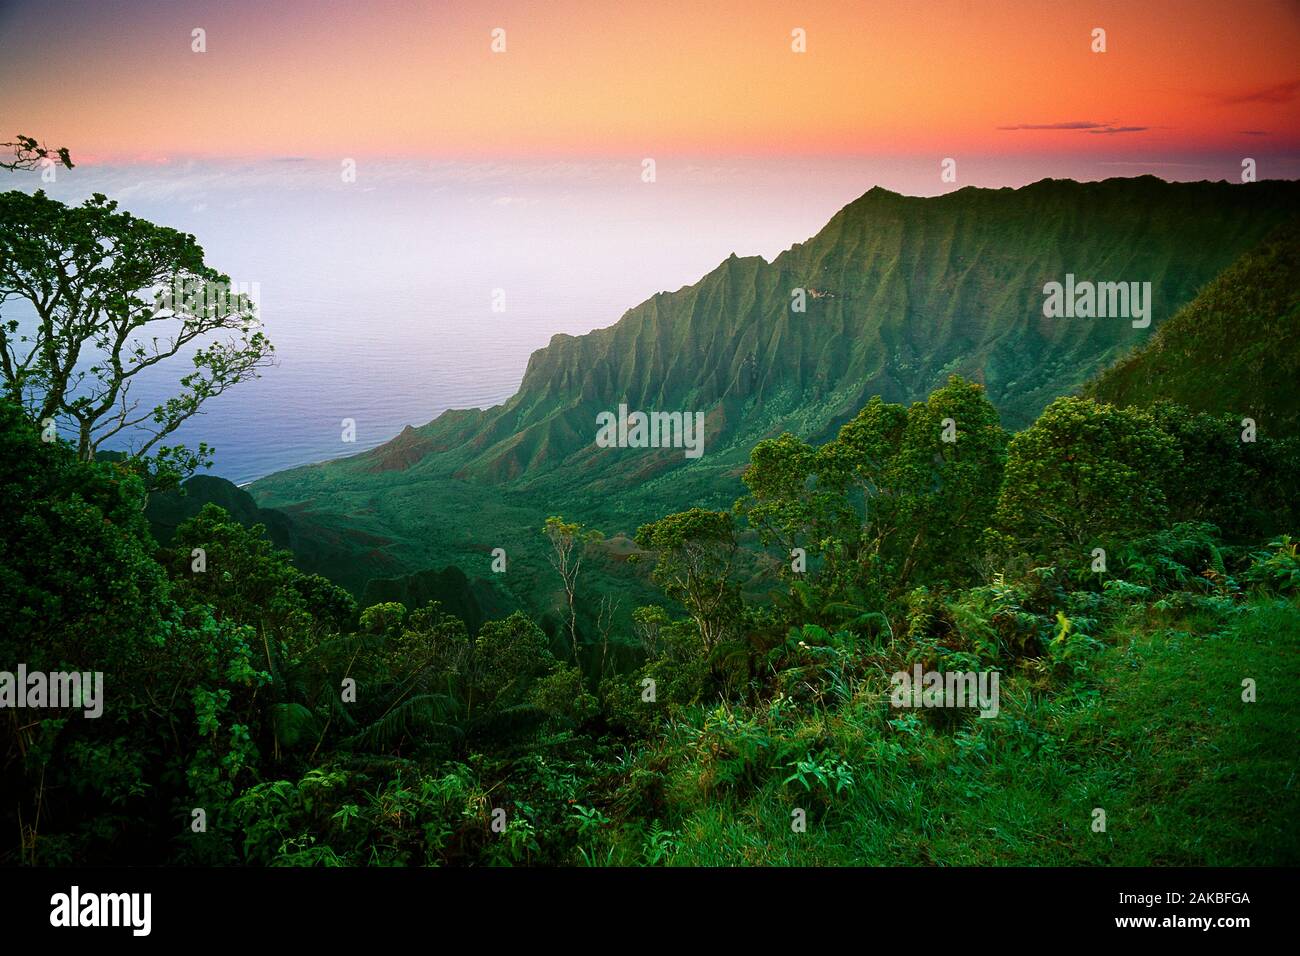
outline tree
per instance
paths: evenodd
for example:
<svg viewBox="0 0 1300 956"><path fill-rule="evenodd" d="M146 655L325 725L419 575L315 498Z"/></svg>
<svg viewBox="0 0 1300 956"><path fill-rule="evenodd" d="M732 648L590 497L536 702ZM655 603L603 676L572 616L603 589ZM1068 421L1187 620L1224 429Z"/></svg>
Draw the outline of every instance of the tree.
<svg viewBox="0 0 1300 956"><path fill-rule="evenodd" d="M750 493L736 503L736 508L758 532L760 540L765 545L776 544L784 555L799 546L811 555L823 555L832 563L842 553L845 534L859 522L846 501L847 467L830 480L826 477L841 462L832 462L824 449L815 449L795 435L784 433L778 437L761 441L752 449L750 463L741 476Z"/></svg>
<svg viewBox="0 0 1300 956"><path fill-rule="evenodd" d="M1181 466L1159 477L1169 505L1171 522L1212 522L1229 542L1258 541L1296 526L1297 508L1293 491L1300 444L1295 438L1278 438L1261 433L1252 441L1242 441L1242 415L1195 412L1183 406L1164 400L1153 403L1147 410L1158 426L1175 441L1181 456Z"/></svg>
<svg viewBox="0 0 1300 956"><path fill-rule="evenodd" d="M1009 444L1005 474L995 520L999 528L1015 536L1036 555L1083 557L1095 543L1128 538L1158 527L1168 513L1162 481L1180 463L1177 445L1146 413L1130 408L1120 409L1088 399L1062 397L1050 404L1032 426L1016 434Z"/></svg>
<svg viewBox="0 0 1300 956"><path fill-rule="evenodd" d="M231 620L216 620L204 606L183 607L163 568L153 557L155 546L140 508L146 492L139 477L118 462L83 462L63 443L41 441L40 432L10 400L0 397L0 541L0 604L7 612L0 634L0 658L10 670L19 661L34 671L72 671L102 674L101 719L84 719L76 710L21 711L0 709L0 725L9 743L0 754L0 791L6 794L3 832L20 839L16 854L8 840L0 844L0 859L38 864L117 862L157 863L176 848L178 807L207 807L212 830L201 839L211 859L228 863L223 807L256 758L261 725L256 693L270 677L257 667L252 630Z"/></svg>
<svg viewBox="0 0 1300 956"><path fill-rule="evenodd" d="M543 532L553 548L547 559L561 577L569 612L568 628L574 656L575 665L580 665L576 621L576 584L587 546L601 539L602 535L598 531L584 528L582 524L567 522L560 516L551 516L546 519Z"/></svg>
<svg viewBox="0 0 1300 956"><path fill-rule="evenodd" d="M885 480L886 468L897 448L906 414L902 406L887 404L875 397L842 429L836 439L816 449L790 433L760 442L751 452L751 463L741 477L750 493L736 502L736 508L758 532L761 543L779 545L782 575L813 588L821 601L851 589L863 576L865 554L878 551L893 529L895 502ZM790 556L795 548L802 548L808 558L821 561L815 572L811 564L804 570L791 569Z"/></svg>
<svg viewBox="0 0 1300 956"><path fill-rule="evenodd" d="M483 705L503 707L515 704L523 700L534 679L552 670L556 663L548 648L546 634L524 614L517 611L505 619L485 622L473 643L474 668L473 673L477 694Z"/></svg>
<svg viewBox="0 0 1300 956"><path fill-rule="evenodd" d="M815 449L790 434L758 443L743 478L751 493L736 504L767 544L779 542L783 549L801 547L821 560L816 574L797 574L794 585L818 606L873 603L885 594L905 591L914 579L962 581L975 574L980 539L995 508L1005 460L1006 435L982 386L953 377L925 401L906 408L874 397L840 431L835 439Z"/></svg>
<svg viewBox="0 0 1300 956"><path fill-rule="evenodd" d="M276 549L260 524L245 528L220 506L207 502L199 513L178 526L165 558L174 584L174 592L183 605L204 604L211 607L216 617L254 626L263 636L268 631L282 637L289 628L311 627L311 612L303 595L295 585L303 576L293 564L291 553Z"/></svg>
<svg viewBox="0 0 1300 956"><path fill-rule="evenodd" d="M67 147L51 148L39 143L36 139L17 133L15 141L1 144L0 149L13 152L15 158L11 161L0 161L0 168L12 171L38 169L57 161L70 170L74 167Z"/></svg>
<svg viewBox="0 0 1300 956"><path fill-rule="evenodd" d="M667 612L658 605L637 607L632 613L633 629L648 659L652 660L658 657L660 652L660 637L663 630L670 622Z"/></svg>
<svg viewBox="0 0 1300 956"><path fill-rule="evenodd" d="M981 540L995 510L1005 465L1007 438L996 411L980 385L952 376L946 385L932 393L925 402L910 406L898 450L888 466L888 481L898 501L899 551L901 558L896 585L901 591L919 574L926 581L944 580L960 583L971 579L981 547Z"/></svg>
<svg viewBox="0 0 1300 956"><path fill-rule="evenodd" d="M116 464L78 462L65 446L42 441L39 433L11 401L0 399L0 492L6 505L0 509L0 597L7 617L0 631L0 648L7 662L25 661L31 668L55 667L62 661L88 662L115 649L125 655L137 654L165 630L163 610L169 591L165 573L152 556L154 546L139 505L144 494L138 478Z"/></svg>
<svg viewBox="0 0 1300 956"><path fill-rule="evenodd" d="M635 537L638 547L656 553L656 564L651 576L668 596L683 603L694 622L707 651L711 651L728 632L739 604L738 588L730 578L738 546L732 514L693 508L639 527Z"/></svg>
<svg viewBox="0 0 1300 956"><path fill-rule="evenodd" d="M194 237L117 211L117 203L100 194L73 208L39 193L10 192L0 194L0 309L11 300L23 301L35 312L34 321L0 313L0 385L37 423L67 422L74 431L77 455L89 461L106 442L120 435L131 443L129 459L149 470L156 480L188 474L211 460L211 450L202 444L197 451L159 444L210 400L272 362L273 347L261 330L248 296L230 292L230 278L205 265L203 252ZM172 358L189 361L193 369L179 378L179 393L151 408L142 409L130 390L141 374Z"/></svg>
<svg viewBox="0 0 1300 956"><path fill-rule="evenodd" d="M184 607L206 606L218 622L233 622L250 628L259 647L261 662L272 679L271 695L287 704L295 698L287 676L295 660L355 618L355 602L347 592L318 576L306 577L294 566L291 553L276 549L260 524L244 527L220 506L209 502L194 516L181 524L162 555L172 581L172 594Z"/></svg>

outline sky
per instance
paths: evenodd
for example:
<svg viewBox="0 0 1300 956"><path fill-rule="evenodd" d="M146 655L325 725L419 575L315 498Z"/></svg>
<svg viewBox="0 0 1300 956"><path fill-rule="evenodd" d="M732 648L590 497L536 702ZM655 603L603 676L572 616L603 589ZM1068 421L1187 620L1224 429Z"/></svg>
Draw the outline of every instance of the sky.
<svg viewBox="0 0 1300 956"><path fill-rule="evenodd" d="M1058 0L897 0L807 2L661 0L654 2L351 0L0 0L0 123L63 145L87 162L175 160L178 156L435 157L444 159L645 156L1018 155L1050 153L1160 156L1169 163L1208 153L1294 154L1300 147L1300 6L1295 0L1159 0L1063 3ZM1105 30L1105 52L1092 52L1096 28ZM804 30L805 53L793 52L794 30ZM204 30L205 53L193 52L195 29ZM504 30L504 52L492 52L495 29Z"/></svg>

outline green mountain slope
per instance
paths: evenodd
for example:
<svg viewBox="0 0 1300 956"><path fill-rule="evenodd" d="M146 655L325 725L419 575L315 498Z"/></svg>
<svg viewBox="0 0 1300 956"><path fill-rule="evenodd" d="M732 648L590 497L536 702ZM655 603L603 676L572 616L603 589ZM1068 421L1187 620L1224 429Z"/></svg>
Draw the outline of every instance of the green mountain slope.
<svg viewBox="0 0 1300 956"><path fill-rule="evenodd" d="M251 495L230 481L216 476L197 474L185 481L182 488L150 495L145 513L155 540L164 546L170 544L176 530L182 523L196 516L207 503L214 503L226 510L237 522L246 527L261 524L265 527L267 537L277 548L290 549L295 542L291 519L283 513L273 509L259 508Z"/></svg>
<svg viewBox="0 0 1300 956"><path fill-rule="evenodd" d="M1166 398L1196 410L1213 413L1229 412L1253 417L1259 428L1275 436L1300 434L1300 326L1300 221L1284 225L1259 246L1246 253L1157 331L1149 342L1104 372L1084 390L1093 397L1116 405L1145 405Z"/></svg>
<svg viewBox="0 0 1300 956"><path fill-rule="evenodd" d="M208 475L194 475L179 489L150 495L145 512L154 539L164 547L170 544L179 525L199 514L207 503L220 505L243 527L263 526L267 538L277 548L292 551L297 566L307 573L322 573L337 579L346 578L355 589L362 582L361 607L394 600L412 609L436 600L450 613L464 621L472 634L476 632L484 621L504 617L516 609L515 604L488 579L467 577L458 567L424 570L411 575L384 577L392 561L375 547L388 542L361 534L351 535L330 529L325 523L298 519L285 511L258 507L251 495L228 480ZM351 574L339 574L342 568L351 568Z"/></svg>
<svg viewBox="0 0 1300 956"><path fill-rule="evenodd" d="M615 325L579 337L559 335L532 356L518 394L492 409L452 411L366 454L269 476L251 487L260 505L292 509L296 518L388 541L378 552L404 572L456 563L472 575L484 575L493 546L525 559L527 575L507 575L514 592L542 593L536 577L550 576L535 539L545 515L557 513L595 523L608 532L632 530L638 522L693 505L727 507L740 491L738 476L755 441L787 429L810 439L825 439L872 395L903 402L921 399L954 372L985 384L1007 427L1026 425L1053 397L1078 391L1092 376L1150 338L1160 324L1240 255L1300 209L1300 183L1176 183L1144 177L1091 183L1047 180L1019 189L964 189L938 198L910 198L875 188L839 212L816 236L771 261L732 256L694 285L656 295L627 312ZM1154 302L1151 327L1138 330L1128 319L1045 319L1043 285L1072 273L1078 280L1151 282ZM624 403L632 410L705 413L705 453L692 461L679 449L599 448L596 444L596 415ZM359 589L362 572L344 562L337 578ZM794 289L806 289L806 312L791 310Z"/></svg>

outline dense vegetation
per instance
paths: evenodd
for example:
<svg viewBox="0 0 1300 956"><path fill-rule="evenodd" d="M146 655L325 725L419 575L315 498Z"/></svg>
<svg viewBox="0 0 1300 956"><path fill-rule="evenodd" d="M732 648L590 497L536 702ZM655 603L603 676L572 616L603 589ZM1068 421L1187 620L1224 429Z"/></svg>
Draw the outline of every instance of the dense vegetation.
<svg viewBox="0 0 1300 956"><path fill-rule="evenodd" d="M520 612L470 628L438 603L358 605L346 590L296 569L288 554L209 503L159 547L147 528L142 477L124 462L88 462L41 433L12 402L1 404L0 600L12 611L0 657L36 668L104 671L107 700L103 719L7 710L5 862L153 862L282 864L1117 863L1249 864L1296 861L1294 766L1300 555L1283 530L1295 527L1296 441L1265 436L1243 444L1236 421L1163 405L1151 412L1059 398L1027 429L1008 436L980 386L957 379L908 408L874 399L821 446L784 434L754 447L743 496L731 511L686 510L641 527L634 559L649 565L665 600L635 610L633 634L546 633ZM892 707L889 674L919 664L927 669L1001 672L1000 714ZM602 542L588 528L557 518L534 531L552 552L557 583L577 601L599 601L582 576L582 555ZM761 547L770 595L756 601L737 555ZM1257 702L1243 701L1244 679L1257 682ZM1106 810L1107 831L1093 830L1095 808Z"/></svg>
<svg viewBox="0 0 1300 956"><path fill-rule="evenodd" d="M130 420L130 371L176 354L129 340L161 315L145 294L153 285L192 275L223 286L193 238L131 218L100 197L78 208L18 193L1 194L3 291L37 308L35 338L6 320L0 423L0 668L104 674L103 716L3 704L0 862L41 865L85 863L312 865L617 864L1295 864L1300 595L1294 403L1296 231L1286 225L1210 285L1141 350L1077 396L1069 393L1128 342L1125 326L1030 329L1013 297L1061 265L1061 242L1098 270L1148 241L1157 221L1167 245L1143 262L1167 302L1179 301L1289 212L1295 184L1175 187L1140 180L1084 185L1048 183L1006 194L968 189L929 203L874 191L772 265L734 258L696 287L656 298L611 329L537 353L518 397L498 410L451 414L368 455L268 481L259 500L217 478L176 483L208 454L157 444L207 399L253 375L271 351L245 301L232 313L195 301L165 310L180 344L220 330L231 338L198 349L177 398L144 413L151 441L131 454L104 454L97 442ZM699 469L630 454L597 469L574 423L591 417L595 376L614 372L646 404L706 404L721 450ZM999 676L981 707L906 707L898 673ZM783 310L787 287L818 284L802 325ZM54 155L30 137L18 137L14 169ZM107 354L83 393L78 364L89 346ZM678 367L686 342L705 351L710 367ZM320 501L325 517L263 505ZM466 556L492 567L493 583L465 574ZM987 311L988 326L975 335L966 310ZM844 324L865 315L876 324L859 337Z"/></svg>

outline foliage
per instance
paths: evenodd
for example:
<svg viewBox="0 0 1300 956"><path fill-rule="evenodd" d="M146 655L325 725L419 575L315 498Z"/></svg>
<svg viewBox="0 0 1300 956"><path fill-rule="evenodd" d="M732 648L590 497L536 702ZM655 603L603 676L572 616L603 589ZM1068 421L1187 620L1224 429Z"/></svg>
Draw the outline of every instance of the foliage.
<svg viewBox="0 0 1300 956"><path fill-rule="evenodd" d="M1300 468L1300 439L1256 434L1251 441L1244 440L1241 415L1198 413L1163 399L1152 404L1148 411L1157 425L1174 439L1181 457L1178 466L1159 475L1173 522L1213 522L1219 535L1229 541L1255 541L1293 526L1299 518L1294 495L1290 493Z"/></svg>
<svg viewBox="0 0 1300 956"><path fill-rule="evenodd" d="M206 606L183 608L183 596L152 556L153 545L139 509L145 492L137 476L115 464L83 462L61 443L44 442L14 403L0 399L0 494L9 505L0 514L0 599L12 611L0 638L0 660L36 671L74 671L103 677L103 715L95 719L75 710L24 714L6 710L10 744L0 766L4 790L15 798L6 811L22 841L3 852L13 862L40 863L149 860L164 850L189 822L190 808L207 808L213 823L205 860L222 862L230 853L221 807L255 775L265 717L256 697L270 676L260 666L252 629L234 620L215 617Z"/></svg>
<svg viewBox="0 0 1300 956"><path fill-rule="evenodd" d="M635 540L639 547L655 553L656 561L652 576L669 597L684 604L697 628L706 651L710 651L728 634L731 618L738 608L738 593L731 574L738 546L732 516L726 512L713 512L693 507L688 511L668 516L638 529Z"/></svg>
<svg viewBox="0 0 1300 956"><path fill-rule="evenodd" d="M1129 409L1118 409L1085 399L1063 398L1053 401L1034 424L1014 436L1009 444L1006 470L995 518L998 525L1036 553L1059 558L1068 568L1085 564L1092 548L1120 542L1138 532L1156 529L1169 512L1160 479L1178 466L1177 447L1146 413Z"/></svg>
<svg viewBox="0 0 1300 956"><path fill-rule="evenodd" d="M821 604L830 612L849 605L868 613L870 604L902 592L916 579L968 581L976 574L981 536L992 515L995 499L989 492L1001 483L1006 440L998 418L981 387L954 376L924 402L907 409L873 398L830 442L814 450L789 434L758 443L743 477L750 493L736 504L765 544L779 543L783 553L800 546L819 567L783 572L795 594L807 589L808 604Z"/></svg>
<svg viewBox="0 0 1300 956"><path fill-rule="evenodd" d="M21 134L17 134L14 141L0 144L0 149L14 154L13 160L0 161L0 169L11 170L33 170L56 162L68 169L74 168L68 149L64 147L52 148L42 144L35 138Z"/></svg>
<svg viewBox="0 0 1300 956"><path fill-rule="evenodd" d="M212 398L253 377L272 360L273 348L257 323L254 307L245 295L231 293L231 279L207 265L195 237L136 218L99 193L74 208L47 197L45 193L0 192L0 305L17 298L35 311L34 324L10 317L0 320L0 384L8 396L23 407L34 423L53 421L70 429L79 458L90 460L109 440L130 441L131 455L156 484L167 485L211 460L206 446L194 451L161 443ZM150 409L130 395L138 376L173 358L193 369L179 377L176 394Z"/></svg>
<svg viewBox="0 0 1300 956"><path fill-rule="evenodd" d="M1268 543L1271 551L1257 552L1251 565L1242 576L1249 584L1280 594L1294 594L1300 591L1300 557L1297 553L1297 544L1288 534Z"/></svg>
<svg viewBox="0 0 1300 956"><path fill-rule="evenodd" d="M1228 545L1208 521L1169 522L1169 513L1221 514L1155 468L1219 425L1166 408L1150 416L1087 404L1049 409L1033 442L1013 438L1000 490L1004 436L978 388L956 381L907 411L878 403L817 450L782 437L755 454L745 514L762 541L815 543L809 573L784 576L774 600L755 604L737 569L744 550L732 513L695 508L640 527L637 539L668 602L635 608L623 642L630 661L589 689L581 669L555 657L546 632L523 612L485 621L476 634L437 600L413 609L389 600L358 610L351 596L212 504L181 524L166 549L154 547L140 511L145 483L126 463L82 462L68 445L46 441L12 402L0 403L0 436L15 453L0 460L0 488L19 506L0 516L0 597L18 610L0 651L31 666L101 668L112 678L111 721L59 714L23 726L1 772L17 795L8 858L29 862L112 861L311 866L416 865L592 865L1025 862L1130 863L1151 855L1193 864L1300 859L1295 843L1258 843L1258 820L1285 821L1294 811L1282 764L1254 759L1272 790L1233 785L1225 798L1197 790L1198 766L1175 757L1187 744L1187 708L1151 709L1150 694L1197 695L1208 685L1173 652L1186 645L1214 675L1219 723L1198 728L1195 747L1236 753L1230 728L1256 719L1234 701L1236 675L1277 665L1276 646L1300 634L1300 558L1287 535L1254 552ZM889 674L914 668L1001 674L998 720L952 709L901 712L891 705ZM1083 570L1059 525L1040 516L1063 488L1086 504L1081 525L1112 547L1106 574ZM1090 840L1086 811L1101 793L1139 818L1123 844ZM1189 788L1220 808L1211 834L1189 842L1143 808L1201 820L1180 791ZM984 522L996 521L1021 562L982 554ZM1159 494L1162 474L1169 497L1159 508L1105 499L1119 488ZM1031 509L1012 476L1029 476L1041 490ZM806 833L790 830L791 807L809 815ZM956 451L941 439L945 418L957 423ZM1290 707L1276 732L1293 732L1297 713ZM206 811L206 828L189 826L196 807Z"/></svg>

